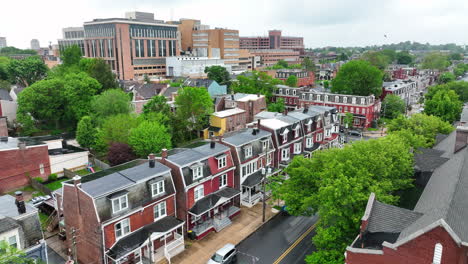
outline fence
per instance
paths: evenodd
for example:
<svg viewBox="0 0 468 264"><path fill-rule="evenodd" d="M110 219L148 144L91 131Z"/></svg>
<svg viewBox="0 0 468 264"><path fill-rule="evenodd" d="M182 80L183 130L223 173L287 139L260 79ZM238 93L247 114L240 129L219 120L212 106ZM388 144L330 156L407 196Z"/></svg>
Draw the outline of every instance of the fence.
<svg viewBox="0 0 468 264"><path fill-rule="evenodd" d="M31 184L33 188L42 192L47 195L52 195L52 191L44 185L35 179L31 179Z"/></svg>
<svg viewBox="0 0 468 264"><path fill-rule="evenodd" d="M105 169L107 169L111 167L111 166L101 161L94 157L91 157L90 160L93 165L99 167L104 170Z"/></svg>
<svg viewBox="0 0 468 264"><path fill-rule="evenodd" d="M72 171L65 168L63 168L63 170L64 176L70 179L71 179L76 175L77 175L76 173Z"/></svg>

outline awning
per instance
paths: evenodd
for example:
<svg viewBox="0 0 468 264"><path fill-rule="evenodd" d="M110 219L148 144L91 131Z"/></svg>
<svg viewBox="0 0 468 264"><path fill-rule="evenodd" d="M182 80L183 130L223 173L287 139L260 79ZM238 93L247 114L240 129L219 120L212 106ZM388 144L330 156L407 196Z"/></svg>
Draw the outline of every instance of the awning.
<svg viewBox="0 0 468 264"><path fill-rule="evenodd" d="M189 211L192 214L197 216L201 215L223 203L234 197L241 194L240 190L238 190L228 187L226 187L222 189L203 198L197 201L194 205Z"/></svg>
<svg viewBox="0 0 468 264"><path fill-rule="evenodd" d="M253 187L260 183L262 183L261 182L263 178L263 174L262 176L261 170L258 171L250 175L246 178L242 184L242 186L251 187Z"/></svg>

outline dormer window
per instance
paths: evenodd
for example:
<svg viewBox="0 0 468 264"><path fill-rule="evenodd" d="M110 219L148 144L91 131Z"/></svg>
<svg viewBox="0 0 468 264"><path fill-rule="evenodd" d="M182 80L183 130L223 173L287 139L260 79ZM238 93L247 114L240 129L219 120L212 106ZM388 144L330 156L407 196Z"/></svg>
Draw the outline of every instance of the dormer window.
<svg viewBox="0 0 468 264"><path fill-rule="evenodd" d="M220 169L226 167L227 163L226 162L227 157L228 156L224 155L222 156L221 156L217 158L218 164L218 169Z"/></svg>
<svg viewBox="0 0 468 264"><path fill-rule="evenodd" d="M278 94L282 94L282 89L279 89L278 92Z"/></svg>
<svg viewBox="0 0 468 264"><path fill-rule="evenodd" d="M289 130L287 129L285 129L282 134L283 139L283 143L286 143L288 139L288 134Z"/></svg>
<svg viewBox="0 0 468 264"><path fill-rule="evenodd" d="M112 203L112 211L114 214L124 210L128 208L128 197L126 193L125 195L124 195L111 199Z"/></svg>
<svg viewBox="0 0 468 264"><path fill-rule="evenodd" d="M293 90L293 94L295 97L296 94L296 90Z"/></svg>
<svg viewBox="0 0 468 264"><path fill-rule="evenodd" d="M365 103L365 98L361 98L361 104L364 105Z"/></svg>
<svg viewBox="0 0 468 264"><path fill-rule="evenodd" d="M268 149L269 145L269 144L268 140L263 140L262 143L262 150L265 151Z"/></svg>
<svg viewBox="0 0 468 264"><path fill-rule="evenodd" d="M151 184L152 197L158 196L159 195L165 192L165 190L164 181L162 180L155 183Z"/></svg>
<svg viewBox="0 0 468 264"><path fill-rule="evenodd" d="M321 96L319 95L317 95L317 101L320 101L321 100Z"/></svg>
<svg viewBox="0 0 468 264"><path fill-rule="evenodd" d="M196 180L203 177L203 166L201 165L195 165L191 167L193 175L193 179Z"/></svg>
<svg viewBox="0 0 468 264"><path fill-rule="evenodd" d="M308 133L309 131L310 133L312 125L312 121L310 118L306 124Z"/></svg>
<svg viewBox="0 0 468 264"><path fill-rule="evenodd" d="M352 104L356 104L356 97L352 97Z"/></svg>
<svg viewBox="0 0 468 264"><path fill-rule="evenodd" d="M343 103L347 103L347 97L343 97Z"/></svg>
<svg viewBox="0 0 468 264"><path fill-rule="evenodd" d="M244 152L245 158L249 158L252 157L253 154L252 147L253 146L249 145L244 147Z"/></svg>
<svg viewBox="0 0 468 264"><path fill-rule="evenodd" d="M286 95L289 95L289 89L286 89Z"/></svg>
<svg viewBox="0 0 468 264"><path fill-rule="evenodd" d="M306 99L306 94L302 94L302 99L306 100L304 99Z"/></svg>
<svg viewBox="0 0 468 264"><path fill-rule="evenodd" d="M294 136L295 138L299 137L299 125L297 125L294 130Z"/></svg>
<svg viewBox="0 0 468 264"><path fill-rule="evenodd" d="M337 102L338 104L339 100L339 96L335 96L335 102Z"/></svg>

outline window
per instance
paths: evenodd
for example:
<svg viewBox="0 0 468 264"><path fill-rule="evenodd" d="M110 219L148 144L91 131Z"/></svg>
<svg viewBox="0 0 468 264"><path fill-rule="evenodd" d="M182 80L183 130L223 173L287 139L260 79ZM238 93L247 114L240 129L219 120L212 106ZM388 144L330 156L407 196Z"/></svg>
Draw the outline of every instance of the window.
<svg viewBox="0 0 468 264"><path fill-rule="evenodd" d="M312 129L311 130L312 125L312 121L310 118L306 125L307 126L307 130L309 133Z"/></svg>
<svg viewBox="0 0 468 264"><path fill-rule="evenodd" d="M114 229L115 227L115 235L117 239L123 236L124 236L130 232L130 223L128 218L125 219L115 224Z"/></svg>
<svg viewBox="0 0 468 264"><path fill-rule="evenodd" d="M443 251L443 248L441 244L439 243L438 242L435 246L434 250L433 263L434 264L441 264L442 255Z"/></svg>
<svg viewBox="0 0 468 264"><path fill-rule="evenodd" d="M116 213L128 208L128 199L127 195L124 195L117 198L113 199L112 198L112 203L113 213Z"/></svg>
<svg viewBox="0 0 468 264"><path fill-rule="evenodd" d="M226 167L226 156L221 156L223 157L218 158L218 169L220 169Z"/></svg>
<svg viewBox="0 0 468 264"><path fill-rule="evenodd" d="M252 152L252 146L250 145L245 147L244 148L244 152L245 158L249 158L252 157L253 153Z"/></svg>
<svg viewBox="0 0 468 264"><path fill-rule="evenodd" d="M19 248L16 234L10 237L8 237L8 241L7 241L10 246L17 248Z"/></svg>
<svg viewBox="0 0 468 264"><path fill-rule="evenodd" d="M164 182L162 179L161 181L154 183L151 185L152 189L152 196L154 197L160 194L164 193L165 189Z"/></svg>
<svg viewBox="0 0 468 264"><path fill-rule="evenodd" d="M257 170L257 161L251 161L242 167L242 175L240 176L244 177L249 175L253 173Z"/></svg>
<svg viewBox="0 0 468 264"><path fill-rule="evenodd" d="M270 165L272 162L272 155L274 154L270 153L267 155L266 165Z"/></svg>
<svg viewBox="0 0 468 264"><path fill-rule="evenodd" d="M198 186L197 186L194 191L194 200L197 201L202 198L204 197L204 186L202 185Z"/></svg>
<svg viewBox="0 0 468 264"><path fill-rule="evenodd" d="M147 40L147 47L148 57L156 57L156 40Z"/></svg>
<svg viewBox="0 0 468 264"><path fill-rule="evenodd" d="M301 144L302 143L295 143L294 146L294 154L300 154L302 149Z"/></svg>
<svg viewBox="0 0 468 264"><path fill-rule="evenodd" d="M286 91L286 95L289 95L289 89L284 90Z"/></svg>
<svg viewBox="0 0 468 264"><path fill-rule="evenodd" d="M307 137L306 140L306 146L307 148L311 148L313 144L313 142L312 137Z"/></svg>
<svg viewBox="0 0 468 264"><path fill-rule="evenodd" d="M364 106L365 102L365 98L361 98L361 104L363 104Z"/></svg>
<svg viewBox="0 0 468 264"><path fill-rule="evenodd" d="M160 203L155 205L153 209L154 209L154 219L155 221L161 218L166 216L167 215L166 206L166 201Z"/></svg>
<svg viewBox="0 0 468 264"><path fill-rule="evenodd" d="M219 181L219 186L220 188L223 187L227 186L227 174L224 174L220 176Z"/></svg>
<svg viewBox="0 0 468 264"><path fill-rule="evenodd" d="M337 102L338 104L339 100L339 96L335 96L335 102Z"/></svg>
<svg viewBox="0 0 468 264"><path fill-rule="evenodd" d="M352 104L356 104L356 97L352 97Z"/></svg>
<svg viewBox="0 0 468 264"><path fill-rule="evenodd" d="M39 165L40 169L40 174L44 174L45 172L44 168L44 164L41 164Z"/></svg>
<svg viewBox="0 0 468 264"><path fill-rule="evenodd" d="M294 136L295 138L299 137L299 125L297 125L294 130Z"/></svg>
<svg viewBox="0 0 468 264"><path fill-rule="evenodd" d="M293 94L295 97L296 94L296 90L293 90Z"/></svg>
<svg viewBox="0 0 468 264"><path fill-rule="evenodd" d="M144 57L144 43L143 45L144 40L138 39L136 40L135 41L135 56L138 57Z"/></svg>
<svg viewBox="0 0 468 264"><path fill-rule="evenodd" d="M354 107L350 107L350 112L353 113L354 111Z"/></svg>
<svg viewBox="0 0 468 264"><path fill-rule="evenodd" d="M317 142L321 142L322 140L322 135L320 132L318 135L317 133L316 140Z"/></svg>
<svg viewBox="0 0 468 264"><path fill-rule="evenodd" d="M330 129L326 129L325 132L325 137L327 138L331 136L331 130Z"/></svg>
<svg viewBox="0 0 468 264"><path fill-rule="evenodd" d="M281 155L281 159L282 161L289 160L289 156L290 152L289 148L284 148L283 150L282 148Z"/></svg>
<svg viewBox="0 0 468 264"><path fill-rule="evenodd" d="M362 110L362 114L365 114L366 113L366 109L364 107Z"/></svg>
<svg viewBox="0 0 468 264"><path fill-rule="evenodd" d="M269 145L269 144L268 140L263 140L262 143L262 150L265 151L268 149Z"/></svg>
<svg viewBox="0 0 468 264"><path fill-rule="evenodd" d="M318 95L317 96L317 101L320 101L320 97L322 96ZM311 95L312 97L312 94Z"/></svg>
<svg viewBox="0 0 468 264"><path fill-rule="evenodd" d="M203 177L203 167L199 165L192 167L193 177L194 180L198 179Z"/></svg>
<svg viewBox="0 0 468 264"><path fill-rule="evenodd" d="M359 114L360 112L360 108L357 108L356 106L356 114Z"/></svg>
<svg viewBox="0 0 468 264"><path fill-rule="evenodd" d="M288 138L288 132L289 132L286 128L282 134L283 139L283 143L286 143Z"/></svg>

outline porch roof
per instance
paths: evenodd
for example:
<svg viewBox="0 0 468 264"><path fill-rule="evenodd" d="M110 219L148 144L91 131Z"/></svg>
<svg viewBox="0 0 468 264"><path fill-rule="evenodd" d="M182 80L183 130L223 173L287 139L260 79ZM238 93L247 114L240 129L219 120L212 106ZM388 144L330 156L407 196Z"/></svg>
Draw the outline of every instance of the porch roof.
<svg viewBox="0 0 468 264"><path fill-rule="evenodd" d="M252 187L258 184L262 181L263 177L261 170L258 170L258 171L248 176L246 180L242 183L242 186L251 187Z"/></svg>
<svg viewBox="0 0 468 264"><path fill-rule="evenodd" d="M182 226L184 222L172 216L166 216L166 217L142 228L121 239L111 248L107 254L110 257L116 260L124 257L143 245L150 237L152 233L162 233L167 232L179 226Z"/></svg>
<svg viewBox="0 0 468 264"><path fill-rule="evenodd" d="M197 201L194 205L189 211L192 214L197 215L197 216L202 214L217 206L221 199L230 199L235 196L240 194L240 190L238 190L228 187L226 187L201 199Z"/></svg>

